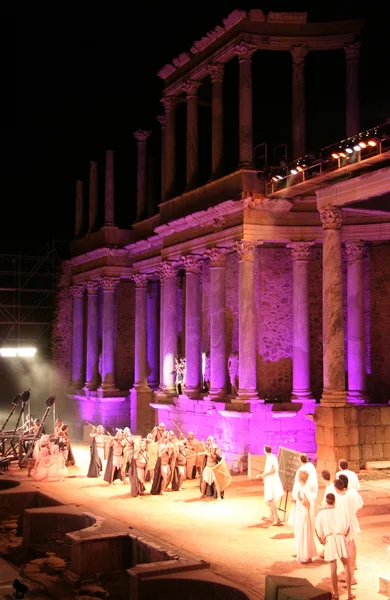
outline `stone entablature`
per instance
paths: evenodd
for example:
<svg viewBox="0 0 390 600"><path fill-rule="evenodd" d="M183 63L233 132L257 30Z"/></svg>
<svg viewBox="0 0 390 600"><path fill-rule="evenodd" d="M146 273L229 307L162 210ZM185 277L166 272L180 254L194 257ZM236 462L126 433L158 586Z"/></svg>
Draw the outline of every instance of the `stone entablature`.
<svg viewBox="0 0 390 600"><path fill-rule="evenodd" d="M304 43L308 50L321 50L338 49L355 42L363 27L363 19L358 19L339 22L321 23L306 23L306 13L279 13L271 12L265 15L262 10L255 9L248 11L237 9L223 20L223 24L219 25L198 41L194 42L189 52L184 52L172 60L173 64L167 64L159 70L158 75L165 82L167 94L178 94L185 78L200 80L207 75L207 65L211 63L226 63L235 55L235 45L243 40L254 45L256 49L289 51L292 47Z"/></svg>

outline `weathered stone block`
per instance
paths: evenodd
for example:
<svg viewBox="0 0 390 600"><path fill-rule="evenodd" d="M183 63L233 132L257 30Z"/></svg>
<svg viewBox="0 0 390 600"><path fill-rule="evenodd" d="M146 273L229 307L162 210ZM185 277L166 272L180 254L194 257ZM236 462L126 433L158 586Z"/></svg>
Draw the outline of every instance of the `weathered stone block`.
<svg viewBox="0 0 390 600"><path fill-rule="evenodd" d="M385 443L389 443L390 441L390 426L386 426L385 429L385 437L384 441Z"/></svg>
<svg viewBox="0 0 390 600"><path fill-rule="evenodd" d="M316 432L316 440L317 444L321 444L321 445L325 443L324 428L323 426L317 425Z"/></svg>
<svg viewBox="0 0 390 600"><path fill-rule="evenodd" d="M386 426L380 425L382 426L377 426L375 429L375 443L382 443L382 444L386 442ZM389 442L390 440L390 426L389 429Z"/></svg>
<svg viewBox="0 0 390 600"><path fill-rule="evenodd" d="M384 457L386 459L390 459L390 443L386 443L383 445Z"/></svg>
<svg viewBox="0 0 390 600"><path fill-rule="evenodd" d="M379 407L361 407L359 411L359 424L364 426L375 425L381 425L381 412Z"/></svg>
<svg viewBox="0 0 390 600"><path fill-rule="evenodd" d="M379 593L383 594L387 596L390 596L390 576L383 575L379 577Z"/></svg>
<svg viewBox="0 0 390 600"><path fill-rule="evenodd" d="M359 429L359 442L362 444L371 444L375 442L375 429L377 429L373 426L360 426Z"/></svg>
<svg viewBox="0 0 390 600"><path fill-rule="evenodd" d="M380 407L380 421L382 425L385 425L390 426L390 406L388 405L386 406Z"/></svg>
<svg viewBox="0 0 390 600"><path fill-rule="evenodd" d="M325 427L332 427L336 425L340 425L344 423L344 408L332 407L327 407L322 405L316 407L315 414L317 418L317 425L321 425Z"/></svg>
<svg viewBox="0 0 390 600"><path fill-rule="evenodd" d="M372 460L373 456L373 445L364 444L361 448L361 458L364 460Z"/></svg>
<svg viewBox="0 0 390 600"><path fill-rule="evenodd" d="M348 406L344 408L344 414L345 424L348 425L357 425L358 423L358 411L356 406Z"/></svg>
<svg viewBox="0 0 390 600"><path fill-rule="evenodd" d="M348 455L349 453L348 461L350 462L351 460L358 461L359 461L360 457L360 453L359 446L355 445L349 447L349 450Z"/></svg>
<svg viewBox="0 0 390 600"><path fill-rule="evenodd" d="M383 444L373 444L372 448L373 456L373 460L383 459L384 455L383 450Z"/></svg>

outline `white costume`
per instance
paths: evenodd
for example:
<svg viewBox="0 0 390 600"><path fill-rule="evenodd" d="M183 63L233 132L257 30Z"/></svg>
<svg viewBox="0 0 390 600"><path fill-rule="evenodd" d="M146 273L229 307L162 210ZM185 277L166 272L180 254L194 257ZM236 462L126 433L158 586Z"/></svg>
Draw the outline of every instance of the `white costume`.
<svg viewBox="0 0 390 600"><path fill-rule="evenodd" d="M363 506L363 501L359 493L354 489L347 489L345 493L341 494L338 494L338 502L339 506L343 508L347 513L350 525L350 529L347 537L347 541L351 541L355 540L360 532L360 528L356 514L359 509Z"/></svg>
<svg viewBox="0 0 390 600"><path fill-rule="evenodd" d="M264 473L267 473L271 471L273 466L275 471L272 475L264 476L264 501L267 502L274 500L275 502L281 498L284 494L284 490L279 476L278 469L278 464L277 457L271 453L266 453L266 460L264 469Z"/></svg>
<svg viewBox="0 0 390 600"><path fill-rule="evenodd" d="M295 511L294 518L294 536L296 548L297 561L305 561L313 558L317 556L317 552L314 535L314 499L310 489L307 484L302 487L300 483L300 489L296 495ZM305 507L302 502L305 498L310 504L310 508Z"/></svg>
<svg viewBox="0 0 390 600"><path fill-rule="evenodd" d="M347 512L341 508L331 507L327 507L319 512L315 520L315 528L317 533L320 538L326 538L324 553L324 559L328 562L341 558L348 558L348 550L346 540L346 536L348 531L349 523Z"/></svg>
<svg viewBox="0 0 390 600"><path fill-rule="evenodd" d="M346 470L341 470L336 473L336 479L337 477L338 479L341 474L347 476L348 480L348 487L349 489L354 488L357 492L360 488L360 483L357 475L355 472L348 469L344 469Z"/></svg>
<svg viewBox="0 0 390 600"><path fill-rule="evenodd" d="M315 467L312 463L308 461L307 463L303 463L297 470L295 476L293 488L292 493L292 497L295 499L297 492L300 488L300 484L298 479L300 471L306 471L309 475L306 486L308 486L312 494L314 501L316 500L318 493L318 482L317 473Z"/></svg>
<svg viewBox="0 0 390 600"><path fill-rule="evenodd" d="M338 494L336 488L335 488L333 483L331 483L327 485L325 489L323 499L321 503L322 506L327 506L326 499L327 494L331 493L334 494L335 498L335 504L337 507L337 498Z"/></svg>
<svg viewBox="0 0 390 600"><path fill-rule="evenodd" d="M34 467L31 471L31 475L34 481L43 481L48 479L49 470L51 463L51 458L49 449L47 447L43 447L39 452L38 457L37 455L36 463Z"/></svg>

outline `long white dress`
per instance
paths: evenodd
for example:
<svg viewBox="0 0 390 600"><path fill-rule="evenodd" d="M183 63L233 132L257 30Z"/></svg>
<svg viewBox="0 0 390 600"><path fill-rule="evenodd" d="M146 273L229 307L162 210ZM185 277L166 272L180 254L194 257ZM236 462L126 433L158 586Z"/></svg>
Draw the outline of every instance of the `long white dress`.
<svg viewBox="0 0 390 600"><path fill-rule="evenodd" d="M297 561L306 561L314 558L318 555L315 542L314 534L315 530L314 525L314 500L312 492L306 484L300 488L296 495L296 499L294 521L294 536L296 548ZM304 507L303 501L305 499L309 500L310 508Z"/></svg>
<svg viewBox="0 0 390 600"><path fill-rule="evenodd" d="M320 538L326 538L324 553L324 557L327 562L341 558L348 558L348 549L346 539L349 524L348 513L342 508L330 507L322 509L317 515L315 521L315 528L317 533Z"/></svg>
<svg viewBox="0 0 390 600"><path fill-rule="evenodd" d="M277 501L284 495L284 490L279 476L278 469L278 464L277 457L273 454L267 454L264 471L265 473L270 472L273 466L275 471L272 475L270 475L264 478L264 501L268 502L272 500Z"/></svg>
<svg viewBox="0 0 390 600"><path fill-rule="evenodd" d="M357 512L363 505L363 501L359 493L354 489L349 489L343 494L338 494L338 497L337 501L340 506L344 508L348 515L350 525L350 529L347 537L347 541L352 541L356 539L361 530L359 524L357 517Z"/></svg>
<svg viewBox="0 0 390 600"><path fill-rule="evenodd" d="M309 476L307 482L307 484L311 491L314 500L316 500L318 493L318 479L316 469L312 462L308 462L302 464L297 470L295 475L293 488L292 493L294 499L298 490L300 489L299 474L302 471L306 471Z"/></svg>

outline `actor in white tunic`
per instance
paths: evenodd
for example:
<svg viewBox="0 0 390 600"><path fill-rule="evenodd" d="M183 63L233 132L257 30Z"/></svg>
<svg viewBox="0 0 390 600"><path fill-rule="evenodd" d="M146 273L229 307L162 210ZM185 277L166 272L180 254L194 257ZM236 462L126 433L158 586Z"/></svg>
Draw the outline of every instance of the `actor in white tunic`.
<svg viewBox="0 0 390 600"><path fill-rule="evenodd" d="M308 473L309 477L307 484L311 491L314 501L316 500L318 493L318 481L316 469L314 465L309 460L306 454L301 454L300 456L301 466L297 470L295 476L294 484L292 492L293 499L296 495L296 494L300 487L298 480L299 474L302 470L306 471Z"/></svg>
<svg viewBox="0 0 390 600"><path fill-rule="evenodd" d="M300 487L296 494L295 500L293 498L293 504L295 501L294 527L294 536L296 548L296 559L303 564L310 563L318 555L315 542L314 533L314 507L315 503L313 495L307 483L309 476L307 472L302 470L299 474L298 479Z"/></svg>
<svg viewBox="0 0 390 600"><path fill-rule="evenodd" d="M269 521L276 525L277 525L281 522L278 516L277 511L276 502L282 498L284 494L283 487L279 475L279 469L277 457L273 454L270 446L266 445L264 448L264 453L266 457L264 472L258 475L257 478L261 478L264 482L264 500L270 509L270 514Z"/></svg>
<svg viewBox="0 0 390 600"><path fill-rule="evenodd" d="M347 536L347 540L349 553L349 558L352 575L352 585L356 585L356 580L354 576L354 571L356 567L356 554L357 556L356 540L360 532L360 528L357 516L357 512L363 505L363 501L359 493L354 489L349 489L347 479L345 475L341 475L338 479L335 480L334 485L338 494L338 502L344 509L348 515L350 526L349 532Z"/></svg>
<svg viewBox="0 0 390 600"><path fill-rule="evenodd" d="M347 460L343 459L339 461L339 466L340 470L336 474L336 478L340 478L340 474L346 475L348 478L348 489L354 489L358 491L360 488L360 483L357 475L355 472L348 469L348 464Z"/></svg>
<svg viewBox="0 0 390 600"><path fill-rule="evenodd" d="M351 572L349 564L349 556L346 538L349 532L349 521L347 512L341 508L336 508L335 503L335 496L332 492L326 495L326 505L317 515L315 521L315 528L318 539L325 546L324 557L326 561L330 563L330 567L332 587L332 598L339 598L338 591L337 564L337 558L341 560L345 568L348 597L350 599L354 598L351 592Z"/></svg>

